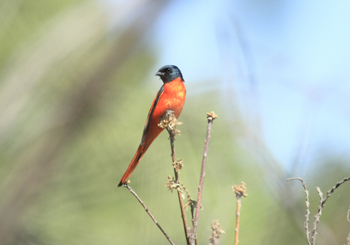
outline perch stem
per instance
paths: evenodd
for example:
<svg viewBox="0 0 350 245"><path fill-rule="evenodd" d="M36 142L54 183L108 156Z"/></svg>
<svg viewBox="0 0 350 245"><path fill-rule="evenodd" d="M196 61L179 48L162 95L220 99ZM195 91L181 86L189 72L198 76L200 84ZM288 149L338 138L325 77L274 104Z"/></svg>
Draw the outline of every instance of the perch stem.
<svg viewBox="0 0 350 245"><path fill-rule="evenodd" d="M171 244L175 244L172 241L162 228L155 218L148 209L144 203L141 199L136 193L129 185L125 184L124 185L135 197L143 207L146 212L157 226L169 242Z"/></svg>

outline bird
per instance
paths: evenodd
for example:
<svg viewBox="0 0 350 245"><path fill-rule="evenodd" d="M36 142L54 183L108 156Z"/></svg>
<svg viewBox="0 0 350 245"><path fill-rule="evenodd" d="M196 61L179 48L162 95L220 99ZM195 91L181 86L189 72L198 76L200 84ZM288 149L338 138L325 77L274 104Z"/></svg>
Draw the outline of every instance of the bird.
<svg viewBox="0 0 350 245"><path fill-rule="evenodd" d="M118 187L119 187L126 183L128 179L152 143L164 129L158 126L160 119L165 112L169 110L173 111L173 115L177 118L180 116L185 102L186 95L186 91L182 74L179 68L174 65L166 65L161 67L155 75L160 77L163 83L154 99L149 111L142 135L141 142L126 171L119 182Z"/></svg>

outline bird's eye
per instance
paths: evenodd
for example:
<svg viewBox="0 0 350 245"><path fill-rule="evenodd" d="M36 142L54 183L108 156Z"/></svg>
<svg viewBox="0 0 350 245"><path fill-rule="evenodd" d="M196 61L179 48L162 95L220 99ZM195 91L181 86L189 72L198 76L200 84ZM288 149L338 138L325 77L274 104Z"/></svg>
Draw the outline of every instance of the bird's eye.
<svg viewBox="0 0 350 245"><path fill-rule="evenodd" d="M172 71L170 70L172 69L168 68L165 70L170 73Z"/></svg>

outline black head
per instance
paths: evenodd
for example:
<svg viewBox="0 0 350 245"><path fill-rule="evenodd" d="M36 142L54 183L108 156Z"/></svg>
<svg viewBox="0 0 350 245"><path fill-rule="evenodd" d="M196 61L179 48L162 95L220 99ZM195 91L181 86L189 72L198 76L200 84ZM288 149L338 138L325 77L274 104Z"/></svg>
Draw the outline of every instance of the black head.
<svg viewBox="0 0 350 245"><path fill-rule="evenodd" d="M182 74L180 70L177 66L171 65L168 65L161 67L155 75L160 77L164 83L166 83L170 82L175 79L179 77L180 77L183 82L184 80Z"/></svg>

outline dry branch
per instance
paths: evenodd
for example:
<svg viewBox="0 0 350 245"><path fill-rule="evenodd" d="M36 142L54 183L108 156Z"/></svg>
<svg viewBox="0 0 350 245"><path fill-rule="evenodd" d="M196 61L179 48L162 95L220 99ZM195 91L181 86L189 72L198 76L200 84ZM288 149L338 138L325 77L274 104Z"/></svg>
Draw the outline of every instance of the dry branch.
<svg viewBox="0 0 350 245"><path fill-rule="evenodd" d="M241 196L246 197L248 194L245 193L246 189L245 184L242 180L241 185L236 185L232 187L235 193L237 201L236 217L236 221L235 238L235 245L238 245L239 241L239 229L240 219L241 201Z"/></svg>
<svg viewBox="0 0 350 245"><path fill-rule="evenodd" d="M201 205L201 201L203 188L205 172L205 168L208 149L210 139L210 135L213 122L217 117L217 115L213 112L209 113L207 113L208 124L207 125L207 131L205 143L204 147L204 151L203 155L201 172L199 184L198 189L198 194L197 201L196 210L193 222L193 229L190 235L190 238L191 244L194 244L196 239L196 234L198 225L199 213Z"/></svg>
<svg viewBox="0 0 350 245"><path fill-rule="evenodd" d="M182 168L183 164L182 165L182 160L176 161L175 151L175 147L174 144L176 135L180 134L180 131L175 127L183 123L177 121L176 117L173 115L173 111L168 110L164 114L160 119L160 122L158 126L162 128L166 128L169 134L171 149L172 164L174 169L174 174L175 178L173 180L170 176L169 181L167 184L168 189L171 189L168 184L169 183L173 183L174 186L176 186L181 213L184 229L186 239L186 243L189 244L189 237L188 233L189 231L185 212L185 208L183 202L183 193L179 179L178 173L181 168Z"/></svg>
<svg viewBox="0 0 350 245"><path fill-rule="evenodd" d="M157 221L148 209L144 203L141 199L136 193L128 184L124 184L124 185L135 197L143 207L146 212L151 218L153 221L157 226L169 242L170 244L174 244L167 234L165 232Z"/></svg>
<svg viewBox="0 0 350 245"><path fill-rule="evenodd" d="M331 188L327 193L325 198L323 198L323 194L320 189L319 187L316 187L318 194L320 198L320 203L318 207L318 211L315 216L315 220L313 224L313 229L311 233L312 234L311 238L311 242L309 239L310 239L308 230L309 214L309 205L308 192L306 188L306 186L304 182L301 178L299 178L293 177L295 178L290 178L286 180L298 180L302 182L306 196L306 202L307 210L305 226L306 232L307 237L309 245L315 245L316 238L317 232L317 226L319 222L321 214L326 202L333 192L337 189L344 183L350 180L350 177L345 178L341 181L336 183L336 185ZM349 211L348 212L347 218L349 222ZM349 234L348 239L348 243L349 245L350 236Z"/></svg>
<svg viewBox="0 0 350 245"><path fill-rule="evenodd" d="M300 178L298 177L294 177L296 178L291 178L287 179L287 181L294 180L298 180L302 183L304 190L304 191L306 195L306 202L305 200L306 206L306 213L305 215L306 219L304 224L307 240L308 244L311 245L310 237L309 234L310 234L309 229L309 222L310 210L309 193L306 186L305 182Z"/></svg>
<svg viewBox="0 0 350 245"><path fill-rule="evenodd" d="M350 179L350 177L345 178L339 182L328 191L325 198L323 198L323 195L320 189L320 188L317 187L317 190L319 194L320 198L320 206L319 204L317 215L316 213L315 218L314 227L312 233L312 239L311 244L315 244L317 232L316 233L317 225L318 224L322 211L322 210L324 207L326 202L332 193L341 185L347 181L349 181Z"/></svg>

